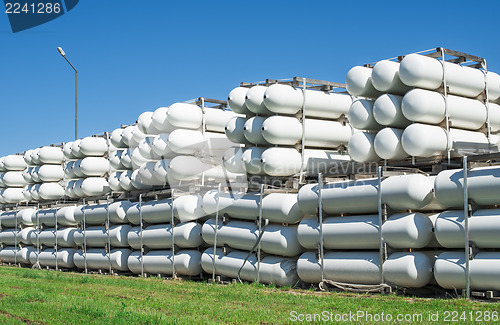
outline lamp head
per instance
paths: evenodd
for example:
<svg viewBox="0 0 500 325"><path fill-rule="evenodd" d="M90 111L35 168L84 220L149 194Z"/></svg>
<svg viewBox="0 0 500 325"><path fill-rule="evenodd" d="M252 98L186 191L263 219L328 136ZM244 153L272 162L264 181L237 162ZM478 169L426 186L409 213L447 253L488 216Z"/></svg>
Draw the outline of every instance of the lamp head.
<svg viewBox="0 0 500 325"><path fill-rule="evenodd" d="M65 52L64 51L61 47L57 47L58 52L64 57L65 56Z"/></svg>

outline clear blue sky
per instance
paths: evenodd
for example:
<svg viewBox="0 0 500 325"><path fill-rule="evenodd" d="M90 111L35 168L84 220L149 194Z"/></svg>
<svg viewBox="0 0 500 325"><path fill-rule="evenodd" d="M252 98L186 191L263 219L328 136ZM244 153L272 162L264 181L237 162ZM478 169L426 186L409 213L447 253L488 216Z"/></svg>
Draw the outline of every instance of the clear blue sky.
<svg viewBox="0 0 500 325"><path fill-rule="evenodd" d="M54 143L72 141L74 134L74 73L55 49L61 45L79 71L79 137L113 130L123 124L133 123L141 112L202 96L224 99L232 88L238 86L240 81L254 81L301 76L344 83L346 72L353 66L439 46L445 47L485 57L491 70L500 72L499 12L500 1L292 1L242 1L82 0L73 10L57 19L29 30L12 34L5 11L0 12L1 63L0 80L0 104L2 115L0 122L0 156Z"/></svg>

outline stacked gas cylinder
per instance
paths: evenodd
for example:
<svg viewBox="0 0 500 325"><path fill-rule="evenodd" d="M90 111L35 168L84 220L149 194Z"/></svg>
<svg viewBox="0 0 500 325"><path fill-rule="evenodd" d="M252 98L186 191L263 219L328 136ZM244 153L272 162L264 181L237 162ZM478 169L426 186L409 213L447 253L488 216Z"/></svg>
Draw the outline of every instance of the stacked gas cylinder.
<svg viewBox="0 0 500 325"><path fill-rule="evenodd" d="M110 153L110 159L112 166L117 171L111 174L110 181L113 190L141 190L157 186L163 186L170 183L176 185L180 182L197 182L202 180L211 181L219 181L227 177L233 179L240 175L226 172L222 166L222 156L225 150L232 146L223 133L226 121L237 114L231 111L183 103L176 103L168 107L162 107L153 112L146 112L140 115L136 125L113 131L111 135L111 142L118 149Z"/></svg>
<svg viewBox="0 0 500 325"><path fill-rule="evenodd" d="M47 146L31 150L26 151L24 155L24 160L27 166L23 172L23 176L27 184L23 191L25 201L56 200L60 199L66 194L63 186L64 172L63 164L64 158L62 148L54 146Z"/></svg>
<svg viewBox="0 0 500 325"><path fill-rule="evenodd" d="M379 250L380 246L379 236L380 226L378 212L378 179L365 179L327 183L322 190L322 207L326 217L323 222L324 258L324 279L342 283L381 284L382 276L386 283L407 287L421 287L435 283L446 289L465 289L465 243L463 201L463 170L448 170L438 173L436 177L417 174L385 177L381 183L381 203L388 207L388 217L381 227L383 240L388 246L388 257L381 266ZM500 184L497 179L500 174L500 167L470 169L468 186L471 199L477 207L470 219L470 239L477 250L470 267L471 288L478 290L500 290L500 272L491 265L500 265L500 242L496 235L500 229L500 210L493 208L499 204L498 198L494 193L500 189ZM298 226L298 238L301 245L310 250L299 257L297 268L298 274L303 281L315 283L321 280L321 264L316 255L320 239L317 215L319 184L310 184L302 187L298 195L298 203L303 212L314 217L304 219Z"/></svg>
<svg viewBox="0 0 500 325"><path fill-rule="evenodd" d="M339 153L337 149L347 145L352 134L352 129L349 124L338 119L347 113L352 101L350 96L342 93L300 89L284 84L274 84L268 87L264 85L255 85L250 88L246 87L239 87L232 90L228 96L229 105L232 110L245 116L235 117L228 122L225 129L227 137L233 142L246 145L245 151L236 151L228 154L224 159L228 169L233 168L243 170L252 175L290 176L303 172L312 174L317 173L322 169L327 170L330 165L351 160L349 156Z"/></svg>
<svg viewBox="0 0 500 325"><path fill-rule="evenodd" d="M488 134L500 131L500 106L494 102L500 98L500 78L498 74L452 63L417 54L410 54L402 59L400 63L386 60L376 63L373 68L357 66L349 71L346 78L346 86L349 93L359 97L352 105L349 111L349 120L354 127L365 131L356 133L349 145L349 153L354 161L365 162L384 160L402 160L409 157L430 157L449 154L456 157L463 153L484 153L497 146L498 136ZM444 82L446 82L446 93L444 93Z"/></svg>
<svg viewBox="0 0 500 325"><path fill-rule="evenodd" d="M23 191L23 187L27 185L27 183L23 176L23 172L26 167L26 163L24 161L23 156L17 155L10 155L0 158L0 203L17 203L24 200Z"/></svg>
<svg viewBox="0 0 500 325"><path fill-rule="evenodd" d="M107 180L107 176L110 171L110 164L107 157L109 149L107 139L100 137L87 137L85 138L76 140L72 142L65 143L63 149L66 160L65 165L66 191L66 195L71 198L97 197L109 192L110 188Z"/></svg>

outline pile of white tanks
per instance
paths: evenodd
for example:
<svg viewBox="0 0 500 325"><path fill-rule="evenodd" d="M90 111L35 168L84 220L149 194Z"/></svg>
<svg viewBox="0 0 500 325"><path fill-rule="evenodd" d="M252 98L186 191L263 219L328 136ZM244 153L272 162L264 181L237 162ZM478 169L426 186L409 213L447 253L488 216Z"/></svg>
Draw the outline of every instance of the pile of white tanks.
<svg viewBox="0 0 500 325"><path fill-rule="evenodd" d="M27 166L23 172L24 179L28 185L25 186L23 192L24 200L28 202L32 201L55 200L61 199L65 194L64 185L64 169L63 167L64 157L62 148L57 146L47 146L26 151L24 155L24 160Z"/></svg>
<svg viewBox="0 0 500 325"><path fill-rule="evenodd" d="M107 138L99 137L88 137L70 142L64 144L63 149L65 160L65 176L66 184L65 193L67 197L74 198L97 197L109 192L110 188L107 180L107 176L110 172L110 164L107 157L109 149Z"/></svg>
<svg viewBox="0 0 500 325"><path fill-rule="evenodd" d="M23 172L26 167L26 164L22 156L18 155L8 155L0 158L0 203L5 204L12 204L24 201L23 191L23 187L27 185L27 183L23 176Z"/></svg>
<svg viewBox="0 0 500 325"><path fill-rule="evenodd" d="M270 85L254 85L250 87L237 87L231 91L228 98L229 106L235 112L244 115L232 118L225 127L226 137L235 143L246 145L245 149L229 152L224 158L226 168L236 171L244 171L252 175L291 176L303 172L312 174L327 170L330 165L350 161L349 156L338 151L340 147L347 146L353 131L349 123L339 119L347 114L352 101L351 96L344 93L297 88L284 84L274 84Z"/></svg>
<svg viewBox="0 0 500 325"><path fill-rule="evenodd" d="M406 55L400 62L385 60L377 63L372 67L356 66L349 71L346 78L346 86L349 93L359 98L353 102L349 112L349 120L353 127L363 131L354 134L349 145L349 153L354 161L367 162L383 160L401 160L411 157L431 157L445 155L458 156L463 152L480 153L497 150L498 136L489 134L500 131L500 106L496 103L500 97L500 76L496 73L448 62L443 64L441 60L418 54ZM443 92L445 80L447 92Z"/></svg>
<svg viewBox="0 0 500 325"><path fill-rule="evenodd" d="M227 121L237 114L228 110L200 106L187 103L175 103L168 107L161 107L153 112L145 112L140 115L135 125L113 131L111 135L111 142L117 149L110 154L110 162L115 171L110 174L110 186L115 191L120 191L142 190L169 184L177 185L181 182L219 182L227 176L231 179L241 176L223 169L221 158L224 152L233 145L224 135L224 127Z"/></svg>
<svg viewBox="0 0 500 325"><path fill-rule="evenodd" d="M324 278L335 282L366 284L379 284L382 280L395 286L412 287L423 287L429 284L436 284L446 289L464 289L466 285L465 274L465 242L463 200L463 170L449 170L440 172L437 176L427 176L419 174L384 177L381 183L381 199L391 213L381 227L383 240L388 246L388 259L380 266L379 244L378 179L367 179L327 183L322 190L322 207L326 215L323 222L324 268ZM493 266L500 264L500 243L497 235L500 225L500 212L495 208L500 202L494 193L500 190L500 184L497 179L500 175L500 167L474 168L469 171L468 184L470 198L479 209L473 212L470 221L470 240L478 250L470 263L471 288L477 290L500 290L500 271ZM305 253L299 258L297 268L299 276L305 282L319 282L321 278L321 267L315 250ZM298 234L300 244L310 250L317 249L320 237L318 219L312 216L299 223ZM298 203L303 213L316 217L318 206L318 184L310 184L301 188L298 195Z"/></svg>

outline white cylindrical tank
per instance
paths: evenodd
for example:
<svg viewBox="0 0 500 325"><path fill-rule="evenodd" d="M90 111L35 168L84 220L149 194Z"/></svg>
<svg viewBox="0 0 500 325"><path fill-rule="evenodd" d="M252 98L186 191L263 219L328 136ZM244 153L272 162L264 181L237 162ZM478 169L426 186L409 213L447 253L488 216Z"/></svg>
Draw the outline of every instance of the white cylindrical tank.
<svg viewBox="0 0 500 325"><path fill-rule="evenodd" d="M165 199L163 200L142 202L142 205L138 202L131 204L126 211L127 220L131 223L135 225L140 225L140 212L142 209L142 214L143 222L154 224L170 222L171 221L172 205L172 199Z"/></svg>
<svg viewBox="0 0 500 325"><path fill-rule="evenodd" d="M93 249L87 249L87 253L84 253L80 250L76 251L74 255L74 262L77 268L84 269L86 264L88 269L101 270L108 270L111 264L112 270L123 271L129 271L127 264L128 258L132 252L130 249L126 249L122 248L118 249L114 249L109 252L109 259L105 249L99 249L95 248Z"/></svg>
<svg viewBox="0 0 500 325"><path fill-rule="evenodd" d="M262 230L264 231L260 243L262 250L269 254L283 256L295 256L305 251L299 243L297 236L297 226L285 226L270 224ZM227 245L233 248L248 251L250 251L257 241L259 234L258 227L254 222L235 220L231 220L223 225L222 221L218 223L217 232L217 244L220 246ZM204 224L202 230L203 240L210 245L214 245L215 229L215 219L209 219Z"/></svg>
<svg viewBox="0 0 500 325"><path fill-rule="evenodd" d="M248 108L245 103L245 98L249 88L245 87L237 87L232 90L229 94L228 99L228 104L231 110L239 114L252 114L252 113Z"/></svg>
<svg viewBox="0 0 500 325"><path fill-rule="evenodd" d="M433 225L429 218L425 215L417 212L418 213L399 213L391 215L382 227L382 235L385 242L391 247L397 249L404 249L409 248L413 249L426 247L434 238L433 231Z"/></svg>
<svg viewBox="0 0 500 325"><path fill-rule="evenodd" d="M23 194L23 188L21 187L19 188L6 188L1 190L0 193L1 198L6 202L4 203L12 203L10 204L19 203L25 201L25 198Z"/></svg>
<svg viewBox="0 0 500 325"><path fill-rule="evenodd" d="M59 248L57 252L52 248L38 252L40 253L38 255L36 251L32 251L29 256L30 263L34 264L38 261L39 265L43 267L53 267L64 268L71 269L75 267L73 258L76 251L75 249L67 249L69 248L60 249Z"/></svg>
<svg viewBox="0 0 500 325"><path fill-rule="evenodd" d="M356 66L350 69L346 77L346 88L349 93L354 96L359 96L363 97L376 98L382 94L382 93L375 89L372 83L372 77L371 79L372 72L371 68L359 66Z"/></svg>
<svg viewBox="0 0 500 325"><path fill-rule="evenodd" d="M173 204L174 216L178 219L183 223L191 221L197 220L205 216L205 212L202 207L203 201L202 197L197 194L188 194L190 195L185 195L175 198Z"/></svg>
<svg viewBox="0 0 500 325"><path fill-rule="evenodd" d="M245 167L242 159L243 157L244 148L238 147L231 147L224 152L222 159L224 168L228 171L232 173L245 173Z"/></svg>
<svg viewBox="0 0 500 325"><path fill-rule="evenodd" d="M26 151L25 152L23 157L26 164L28 166L34 165L33 161L32 160L31 156L34 151L35 150L31 149Z"/></svg>
<svg viewBox="0 0 500 325"><path fill-rule="evenodd" d="M379 228L378 215L362 215L360 216L332 217L323 220L323 239L325 249L377 249L379 246ZM319 224L317 218L308 218L301 221L297 230L299 243L307 249L312 250L317 249L320 242Z"/></svg>
<svg viewBox="0 0 500 325"><path fill-rule="evenodd" d="M121 173L119 181L120 181L120 187L121 187L126 191L130 191L134 189L131 179L132 175L133 172L130 170L128 170Z"/></svg>
<svg viewBox="0 0 500 325"><path fill-rule="evenodd" d="M138 274L140 274L142 270L146 273L151 274L165 274L169 275L173 273L173 263L174 265L176 274L191 276L199 275L202 273L201 262L201 252L194 250L182 250L175 253L175 257L172 256L172 252L169 250L154 250L143 255L143 261L141 266L141 252L136 251L131 254L128 259L128 266L131 272Z"/></svg>
<svg viewBox="0 0 500 325"><path fill-rule="evenodd" d="M63 162L64 156L62 148L58 147L54 147L47 146L40 148L38 152L38 158L41 163L46 164L60 164Z"/></svg>
<svg viewBox="0 0 500 325"><path fill-rule="evenodd" d="M245 149L242 155L242 160L244 164L245 169L247 173L256 175L264 173L261 158L262 154L268 147L250 147Z"/></svg>
<svg viewBox="0 0 500 325"><path fill-rule="evenodd" d="M152 119L152 123L157 130L161 133L169 132L173 131L176 127L170 124L167 117L167 112L169 108L167 107L161 107L157 109L153 112Z"/></svg>
<svg viewBox="0 0 500 325"><path fill-rule="evenodd" d="M124 150L120 158L120 161L126 169L132 169L132 149L128 148Z"/></svg>
<svg viewBox="0 0 500 325"><path fill-rule="evenodd" d="M3 173L2 180L6 187L23 187L27 184L23 176L23 172L21 171L8 171L8 172Z"/></svg>
<svg viewBox="0 0 500 325"><path fill-rule="evenodd" d="M349 121L352 126L357 129L364 130L378 130L384 127L374 119L373 111L374 101L366 99L355 99L352 103L349 109L348 115Z"/></svg>
<svg viewBox="0 0 500 325"><path fill-rule="evenodd" d="M144 134L148 134L152 135L161 133L161 131L156 128L153 122L153 118L154 112L153 112L145 111L147 112L143 112L138 118L137 121L137 125L139 128Z"/></svg>
<svg viewBox="0 0 500 325"><path fill-rule="evenodd" d="M350 157L355 161L364 163L374 161L379 161L380 157L375 152L374 144L376 133L367 132L363 132L359 131L359 132L354 133L350 139L348 146L348 152Z"/></svg>
<svg viewBox="0 0 500 325"><path fill-rule="evenodd" d="M240 278L247 281L256 281L257 277L257 258L255 254L251 254L248 258L245 264L242 264L249 253L246 252L234 250L225 255L223 254L222 249L217 249L215 257L215 274L222 275L232 278L238 278L238 272L241 267ZM297 274L297 263L295 258L287 258L270 255L262 258L260 265L260 282L270 284L274 284L278 286L293 286L299 280ZM214 253L213 248L209 248L202 253L201 263L203 270L208 273L212 273L214 262Z"/></svg>
<svg viewBox="0 0 500 325"><path fill-rule="evenodd" d="M255 116L246 120L243 129L243 133L248 142L259 145L269 145L269 142L263 137L262 130L263 124L267 117L259 116Z"/></svg>
<svg viewBox="0 0 500 325"><path fill-rule="evenodd" d="M402 108L402 101L404 97L390 94L383 94L376 99L373 105L373 116L377 123L381 125L398 128L404 128L408 126L411 122L403 115Z"/></svg>
<svg viewBox="0 0 500 325"><path fill-rule="evenodd" d="M149 161L145 163L136 171L138 171L138 175L140 182L146 185L153 186L163 186L165 183L165 179L160 179L156 177L155 171L155 167L157 163L156 161Z"/></svg>
<svg viewBox="0 0 500 325"><path fill-rule="evenodd" d="M80 166L76 167L75 173L81 173L85 177L89 177L93 176L98 177L102 176L109 172L110 166L109 160L103 157L86 157L80 161L79 165Z"/></svg>
<svg viewBox="0 0 500 325"><path fill-rule="evenodd" d="M225 127L225 133L228 139L233 142L236 143L248 144L250 143L247 139L244 134L244 127L246 122L246 118L245 117L235 116L228 121Z"/></svg>
<svg viewBox="0 0 500 325"><path fill-rule="evenodd" d="M364 284L379 284L381 280L381 274L379 264L379 251L373 251L352 252L332 251L327 251L324 255L324 275L325 279L343 283ZM306 252L300 256L297 262L297 272L300 279L307 283L317 283L321 281L321 263L318 259L315 252Z"/></svg>
<svg viewBox="0 0 500 325"><path fill-rule="evenodd" d="M479 168L474 168L468 171L468 183L469 199L473 200L477 205L484 206L498 205L498 198L496 194L500 186L500 167L481 167ZM435 180L435 194L438 202L447 207L463 207L463 170L461 169L443 171L438 174Z"/></svg>
<svg viewBox="0 0 500 325"><path fill-rule="evenodd" d="M245 104L249 111L256 114L263 115L272 115L273 113L267 109L264 103L264 95L268 87L259 85L255 85L248 90L245 97Z"/></svg>
<svg viewBox="0 0 500 325"><path fill-rule="evenodd" d="M45 183L42 183L38 189L38 193L41 199L44 200L57 200L62 198L65 194L65 189L59 183L53 182L49 182Z"/></svg>
<svg viewBox="0 0 500 325"><path fill-rule="evenodd" d="M305 124L303 129L302 123L295 117L276 116L272 116L265 119L262 125L262 135L266 141L272 144L293 145L297 144L302 138L304 128L304 142L306 146L322 147L335 148L341 145L347 145L352 134L352 130L350 126L336 121L329 121L310 119L305 119Z"/></svg>
<svg viewBox="0 0 500 325"><path fill-rule="evenodd" d="M83 180L81 184L81 189L84 195L88 197L101 196L110 191L110 188L108 183L106 179L102 177L88 177Z"/></svg>
<svg viewBox="0 0 500 325"><path fill-rule="evenodd" d="M296 194L278 193L272 193L265 196L262 201L262 213L264 219L268 219L272 222L293 224L299 222L303 217L298 205ZM237 192L230 193L222 192L219 199L219 211L220 215L227 214L232 217L240 219L255 220L259 217L259 209L260 195L256 193L248 193L246 194ZM215 214L217 210L217 190L210 190L203 196L203 209L209 215Z"/></svg>
<svg viewBox="0 0 500 325"><path fill-rule="evenodd" d="M500 230L500 209L482 209L474 212L469 220L469 240L474 243L475 247L482 248L500 248L500 240L498 233ZM463 248L465 244L464 215L462 210L448 211L440 213L435 223L435 236L440 245L447 248Z"/></svg>
<svg viewBox="0 0 500 325"><path fill-rule="evenodd" d="M394 285L402 287L417 288L423 287L429 284L433 278L433 265L431 259L426 254L419 252L396 252L391 254L387 260L383 264L383 273L385 281Z"/></svg>
<svg viewBox="0 0 500 325"><path fill-rule="evenodd" d="M376 63L373 68L371 75L372 81L374 88L381 92L385 92L390 94L403 95L412 88L403 83L399 77L399 67L401 63L387 60L383 60Z"/></svg>
<svg viewBox="0 0 500 325"><path fill-rule="evenodd" d="M123 141L127 147L134 148L138 146L138 142L134 140L133 135L133 131L135 130L135 126L133 125L129 125L131 126L127 126L123 131L123 138L122 136Z"/></svg>
<svg viewBox="0 0 500 325"><path fill-rule="evenodd" d="M200 158L193 156L178 156L172 159L171 159L167 167L167 171L166 172L170 183L175 183L171 181L191 181L200 179L204 171L210 168L209 165L204 163Z"/></svg>
<svg viewBox="0 0 500 325"><path fill-rule="evenodd" d="M281 84L272 84L266 91L264 97L264 103L269 110L275 113L293 115L297 113L304 107L304 116L311 117L317 117L333 119L337 119L343 114L347 114L349 107L352 102L352 98L348 95L339 93L331 93L314 90L305 90L305 102L304 99L304 90Z"/></svg>
<svg viewBox="0 0 500 325"><path fill-rule="evenodd" d="M4 168L9 171L20 171L24 170L27 166L26 162L24 160L24 156L20 155L9 155L4 158Z"/></svg>
<svg viewBox="0 0 500 325"><path fill-rule="evenodd" d="M139 152L141 156L148 160L155 160L160 158L161 157L157 155L153 149L153 142L156 138L156 136L145 136L140 142L138 148Z"/></svg>
<svg viewBox="0 0 500 325"><path fill-rule="evenodd" d="M78 246L82 246L84 243L84 235L87 247L105 247L108 242L108 234L104 226L92 226L85 228L85 232L81 229L79 229L75 232L74 237L75 242ZM129 225L116 225L109 228L109 239L111 247L129 247L127 236L129 232L133 227Z"/></svg>
<svg viewBox="0 0 500 325"><path fill-rule="evenodd" d="M446 81L450 92L448 93L473 98L479 95L485 89L485 76L481 70L463 66L454 63L444 62L444 70L441 62L436 59L417 54L411 54L406 56L401 62L399 70L399 75L402 81L407 85L412 87L421 88L432 90L438 89L443 83L444 72L446 72Z"/></svg>
<svg viewBox="0 0 500 325"><path fill-rule="evenodd" d="M470 287L475 290L500 290L500 252L478 252L470 262ZM440 286L446 289L464 289L466 285L466 279L465 256L464 252L460 251L458 252L444 252L439 255L434 265L434 275L437 282Z"/></svg>
<svg viewBox="0 0 500 325"><path fill-rule="evenodd" d="M226 125L229 120L236 116L236 114L230 110L207 107L204 108L205 127L206 131L212 132L223 133Z"/></svg>
<svg viewBox="0 0 500 325"><path fill-rule="evenodd" d="M109 158L109 162L111 167L116 170L122 170L129 169L123 165L121 161L121 157L122 157L124 150L122 149L118 149L120 150L117 150L110 152Z"/></svg>
<svg viewBox="0 0 500 325"><path fill-rule="evenodd" d="M352 213L369 213L378 211L377 196L378 179L364 179L355 181L344 181L328 183L324 185L322 195L323 200L322 205L325 212L333 214ZM422 209L432 201L433 197L433 184L432 179L420 174L410 174L412 175L390 176L382 181L382 202L385 203L394 210ZM315 214L318 207L318 184L309 184L304 186L299 190L298 197L299 206L303 213L310 214Z"/></svg>
<svg viewBox="0 0 500 325"><path fill-rule="evenodd" d="M481 151L488 148L489 144L487 136L480 132L469 131L458 129L450 129L448 140L446 132L442 127L415 123L406 128L401 139L404 150L411 156L425 157L429 157L446 153L448 148L448 142L452 150L454 155L458 155L461 148L467 151L476 148Z"/></svg>
<svg viewBox="0 0 500 325"><path fill-rule="evenodd" d="M443 95L437 92L421 89L413 89L404 96L402 102L402 111L406 118L412 121L427 124L440 124L445 120L446 106L446 102L449 116L449 122L451 127L475 130L480 129L486 121L486 106L481 102L477 100L456 96L448 95L446 101ZM498 105L490 103L490 121L495 122L494 116L499 115L494 113L500 108ZM495 131L498 127L498 123L492 123Z"/></svg>
<svg viewBox="0 0 500 325"><path fill-rule="evenodd" d="M103 224L106 222L108 215L108 209L109 211L109 218L111 223L120 224L127 223L126 213L131 205L131 201L119 201L108 204L110 205L108 207L107 204L89 205L82 205L77 207L74 211L74 218L78 223L82 223L85 215L85 223L91 225L96 225Z"/></svg>
<svg viewBox="0 0 500 325"><path fill-rule="evenodd" d="M56 215L57 217L57 224L64 226L73 226L78 223L75 219L75 214L76 206L68 206L57 209L42 209L38 211L34 209L31 211L28 210L23 212L26 218L30 217L33 225L42 224L53 228L56 224ZM22 210L21 209L20 214Z"/></svg>
<svg viewBox="0 0 500 325"><path fill-rule="evenodd" d="M0 233L0 243L3 243L5 245L9 245L13 246L15 245L24 244L31 245L31 234L35 228L31 227L26 227L22 229L3 229Z"/></svg>
<svg viewBox="0 0 500 325"><path fill-rule="evenodd" d="M32 247L23 247L23 248L7 246L0 250L0 261L4 263L17 263L30 264L30 257L31 253L35 251Z"/></svg>
<svg viewBox="0 0 500 325"><path fill-rule="evenodd" d="M124 141L123 138L123 133L124 129L120 128L118 128L111 132L110 137L110 141L113 146L117 148L126 148L127 146Z"/></svg>
<svg viewBox="0 0 500 325"><path fill-rule="evenodd" d="M161 224L159 225L152 225L144 228L142 234L142 240L143 246L152 249L167 249L172 247L172 229L171 224ZM202 227L200 224L193 222L188 222L175 225L173 233L174 233L174 244L179 247L184 248L195 248L203 244L203 239L201 233ZM132 227L127 236L129 245L134 249L141 249L141 232L140 227Z"/></svg>
<svg viewBox="0 0 500 325"><path fill-rule="evenodd" d="M64 228L59 228L57 231L57 236L56 235L56 229L52 228L44 229L39 233L37 229L30 234L31 245L36 246L37 244L37 236L38 238L38 243L42 245L49 246L53 246L56 244L56 236L57 240L57 245L63 247L75 247L75 233L77 229L73 227L66 227Z"/></svg>
<svg viewBox="0 0 500 325"><path fill-rule="evenodd" d="M120 182L120 177L122 173L121 171L118 172L116 171L112 172L111 172L109 176L108 181L110 188L113 191L124 191L125 189L121 187Z"/></svg>
<svg viewBox="0 0 500 325"><path fill-rule="evenodd" d="M39 179L44 182L55 182L59 181L64 178L64 170L62 166L60 165L55 165L45 164L41 166L40 167L37 172L38 176Z"/></svg>
<svg viewBox="0 0 500 325"><path fill-rule="evenodd" d="M73 142L67 142L63 144L63 153L65 158L68 159L75 159L77 158L73 155L72 150Z"/></svg>
<svg viewBox="0 0 500 325"><path fill-rule="evenodd" d="M169 149L174 152L178 154L190 155L195 153L200 150L204 147L205 140L203 134L199 131L195 130L177 129L170 133L167 141Z"/></svg>
<svg viewBox="0 0 500 325"><path fill-rule="evenodd" d="M95 137L87 137L83 139L82 139L80 143L80 151L83 155L88 156L95 156L100 157L105 155L108 151L108 144L105 138Z"/></svg>
<svg viewBox="0 0 500 325"><path fill-rule="evenodd" d="M177 128L194 129L199 129L202 124L202 109L198 106L193 104L181 103L173 103L169 108L166 113L168 123Z"/></svg>
<svg viewBox="0 0 500 325"><path fill-rule="evenodd" d="M410 156L403 150L401 139L404 130L400 129L387 127L379 131L376 135L373 143L375 152L377 156L383 159L390 160L401 160L406 158Z"/></svg>
<svg viewBox="0 0 500 325"><path fill-rule="evenodd" d="M83 140L79 139L76 139L72 144L71 148L71 152L74 157L78 159L79 158L83 158L85 155L82 154L80 149L81 141Z"/></svg>

